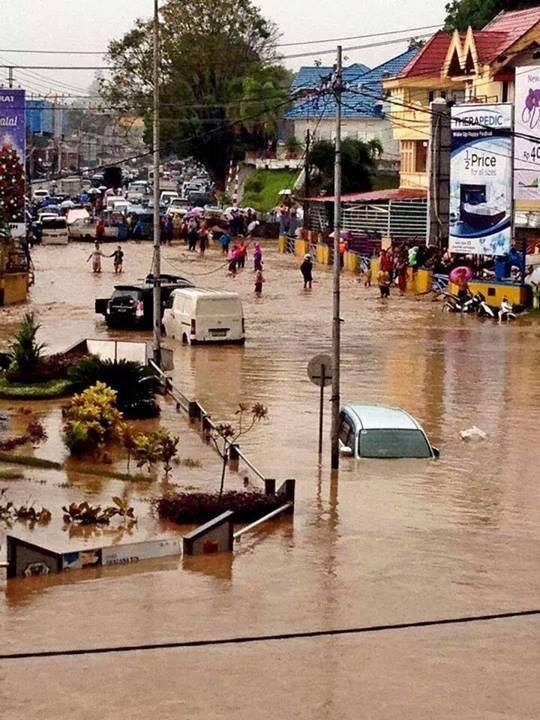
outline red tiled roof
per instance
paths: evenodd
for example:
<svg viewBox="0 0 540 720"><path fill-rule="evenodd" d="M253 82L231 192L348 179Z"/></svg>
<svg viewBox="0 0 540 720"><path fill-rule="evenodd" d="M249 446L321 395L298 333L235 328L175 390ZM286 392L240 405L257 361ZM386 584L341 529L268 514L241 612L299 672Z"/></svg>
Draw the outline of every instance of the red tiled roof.
<svg viewBox="0 0 540 720"><path fill-rule="evenodd" d="M474 38L480 60L485 63L491 62L511 46L536 25L540 22L540 7L527 10L500 13L481 30L474 32Z"/></svg>
<svg viewBox="0 0 540 720"><path fill-rule="evenodd" d="M395 189L391 189L374 191L370 191L362 193L351 193L342 195L342 202L346 203L355 202L371 202L397 200L402 200L425 199L427 196L427 191L422 189L400 188ZM334 196L322 196L320 197L312 197L307 199L314 202L334 202Z"/></svg>
<svg viewBox="0 0 540 720"><path fill-rule="evenodd" d="M506 48L514 43L536 25L540 20L540 6L538 7L519 11L501 12L483 28L483 31L508 33Z"/></svg>
<svg viewBox="0 0 540 720"><path fill-rule="evenodd" d="M435 76L439 75L446 57L451 40L451 36L441 31L437 31L426 43L419 52L408 64L402 71L398 77Z"/></svg>
<svg viewBox="0 0 540 720"><path fill-rule="evenodd" d="M479 61L486 64L490 62L496 58L504 48L508 47L508 33L504 32L482 30L473 32L474 40L478 55Z"/></svg>
<svg viewBox="0 0 540 720"><path fill-rule="evenodd" d="M481 30L474 32L474 38L477 49L479 60L484 63L490 63L540 22L540 7L520 11L502 12L491 21ZM398 77L402 78L422 76L426 77L438 75L444 63L452 37L442 31L438 31L432 37L405 67ZM463 44L465 37L465 33L460 33L460 37Z"/></svg>

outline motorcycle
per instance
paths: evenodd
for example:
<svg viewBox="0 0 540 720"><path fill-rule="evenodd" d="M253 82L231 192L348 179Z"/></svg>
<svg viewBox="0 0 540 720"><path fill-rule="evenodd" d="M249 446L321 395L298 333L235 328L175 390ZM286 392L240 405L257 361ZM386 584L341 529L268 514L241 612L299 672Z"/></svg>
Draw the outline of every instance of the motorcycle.
<svg viewBox="0 0 540 720"><path fill-rule="evenodd" d="M445 293L445 301L442 309L448 312L465 313L474 312L474 298L470 295L464 297L460 297L450 293Z"/></svg>
<svg viewBox="0 0 540 720"><path fill-rule="evenodd" d="M487 303L485 296L481 292L477 292L473 297L475 308L476 313L478 317L486 317L492 319L498 319L498 309L491 306Z"/></svg>

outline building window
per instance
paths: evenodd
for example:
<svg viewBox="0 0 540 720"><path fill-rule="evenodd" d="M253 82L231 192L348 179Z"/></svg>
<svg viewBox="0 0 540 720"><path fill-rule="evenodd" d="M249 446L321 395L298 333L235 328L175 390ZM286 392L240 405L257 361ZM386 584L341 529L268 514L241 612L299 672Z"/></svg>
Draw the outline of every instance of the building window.
<svg viewBox="0 0 540 720"><path fill-rule="evenodd" d="M501 102L505 103L509 101L509 82L506 80L501 83L502 87L501 98Z"/></svg>
<svg viewBox="0 0 540 720"><path fill-rule="evenodd" d="M427 166L427 148L428 144L427 141L415 141L415 172L420 173L425 173Z"/></svg>
<svg viewBox="0 0 540 720"><path fill-rule="evenodd" d="M401 141L401 173L410 173L414 172L414 141Z"/></svg>

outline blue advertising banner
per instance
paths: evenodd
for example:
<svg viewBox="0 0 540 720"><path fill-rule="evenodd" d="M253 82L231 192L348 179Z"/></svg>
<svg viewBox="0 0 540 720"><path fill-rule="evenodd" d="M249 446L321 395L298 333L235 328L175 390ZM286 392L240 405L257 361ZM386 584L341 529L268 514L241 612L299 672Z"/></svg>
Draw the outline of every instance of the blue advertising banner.
<svg viewBox="0 0 540 720"><path fill-rule="evenodd" d="M513 110L510 104L461 105L452 107L451 124L450 220L449 250L458 253L488 255L506 255L512 246L513 180Z"/></svg>
<svg viewBox="0 0 540 720"><path fill-rule="evenodd" d="M25 141L26 137L25 118L25 91L20 89L0 88L0 214L10 223L13 236L18 237L24 236L26 228L25 223Z"/></svg>

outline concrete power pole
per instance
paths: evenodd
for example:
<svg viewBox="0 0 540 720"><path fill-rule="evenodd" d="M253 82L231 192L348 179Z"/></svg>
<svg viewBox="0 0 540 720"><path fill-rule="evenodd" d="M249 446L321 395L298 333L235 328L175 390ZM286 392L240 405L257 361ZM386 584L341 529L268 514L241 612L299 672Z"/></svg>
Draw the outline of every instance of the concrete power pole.
<svg viewBox="0 0 540 720"><path fill-rule="evenodd" d="M158 0L154 0L153 51L153 169L154 176L153 183L153 245L154 249L153 266L153 354L155 363L161 366L161 297L160 280L161 272L160 243L161 235L159 202L160 198L160 111L159 88L160 47L159 12Z"/></svg>
<svg viewBox="0 0 540 720"><path fill-rule="evenodd" d="M340 278L341 266L339 248L341 233L341 189L342 185L341 148L341 119L342 71L342 46L337 47L337 62L333 80L336 103L335 159L334 196L334 242L333 275L333 311L332 334L332 402L331 433L331 468L336 471L339 467L339 427L340 405Z"/></svg>
<svg viewBox="0 0 540 720"><path fill-rule="evenodd" d="M428 171L429 182L428 195L428 216L427 245L444 249L448 246L449 228L450 157L451 149L450 110L445 99L435 99L431 104L431 120Z"/></svg>

